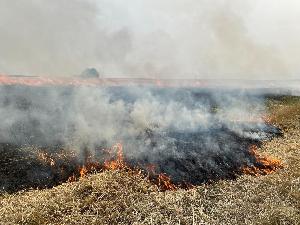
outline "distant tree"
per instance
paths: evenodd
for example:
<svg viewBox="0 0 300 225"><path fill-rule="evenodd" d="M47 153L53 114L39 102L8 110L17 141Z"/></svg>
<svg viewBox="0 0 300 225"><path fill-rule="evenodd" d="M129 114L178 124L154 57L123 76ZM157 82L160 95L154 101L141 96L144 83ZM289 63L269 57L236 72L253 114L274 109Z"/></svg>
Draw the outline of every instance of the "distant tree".
<svg viewBox="0 0 300 225"><path fill-rule="evenodd" d="M89 68L85 69L81 74L80 77L89 79L90 78L100 78L100 75L98 71L94 68Z"/></svg>

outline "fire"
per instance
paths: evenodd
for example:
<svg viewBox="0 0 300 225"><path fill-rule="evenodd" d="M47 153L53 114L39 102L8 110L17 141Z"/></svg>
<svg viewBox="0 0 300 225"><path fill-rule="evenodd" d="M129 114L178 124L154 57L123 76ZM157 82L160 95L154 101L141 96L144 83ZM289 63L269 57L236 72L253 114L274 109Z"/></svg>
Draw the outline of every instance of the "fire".
<svg viewBox="0 0 300 225"><path fill-rule="evenodd" d="M118 143L112 147L112 151L109 151L110 153L116 151L117 153L117 155L116 160L106 160L104 163L104 168L107 170L115 170L124 168L125 166L123 154L123 147L121 143Z"/></svg>
<svg viewBox="0 0 300 225"><path fill-rule="evenodd" d="M126 164L123 153L123 147L121 143L116 143L111 149L105 150L109 155L114 156L113 159L108 159L104 161L103 165L97 162L93 162L89 156L86 164L78 168L78 177L74 174L68 178L68 182L72 182L76 181L80 178L86 177L88 174L94 171L99 171L120 170L124 169L127 171L132 172L132 174L141 174L142 170L137 168L133 168ZM149 165L145 167L148 173L148 179L157 185L159 189L163 191L170 190L177 190L177 185L173 184L170 177L163 173L157 174L155 171L155 165Z"/></svg>
<svg viewBox="0 0 300 225"><path fill-rule="evenodd" d="M256 160L257 164L257 166L246 166L242 168L242 172L245 174L257 176L262 175L266 175L270 174L274 172L278 169L283 168L283 164L282 163L279 159L273 158L269 156L263 156L258 153L258 148L256 145L252 145L249 150L250 154L254 156Z"/></svg>
<svg viewBox="0 0 300 225"><path fill-rule="evenodd" d="M169 190L173 191L177 189L176 185L172 183L171 178L165 174L162 173L158 175L158 187L162 190Z"/></svg>
<svg viewBox="0 0 300 225"><path fill-rule="evenodd" d="M87 153L84 162L80 164L80 160L72 154L67 154L65 153L57 155L53 155L46 152L41 151L37 154L40 161L51 167L53 171L60 176L65 177L61 182L67 181L68 182L75 182L91 173L107 171L124 170L133 175L142 174L147 179L156 185L160 191L165 191L169 190L173 191L179 188L189 189L193 188L192 184L182 182L177 184L173 183L171 177L164 173L159 172L158 168L154 164L144 165L144 170L131 166L124 160L123 147L121 143L117 143L109 149L102 149L103 153L108 153L108 157L102 162L98 161ZM255 176L271 174L283 166L280 160L267 156L263 156L258 152L258 148L256 145L252 145L249 149L249 153L254 160L253 166L245 166L239 171L243 173ZM69 170L60 163L65 159L69 159L65 162L74 163L74 170Z"/></svg>
<svg viewBox="0 0 300 225"><path fill-rule="evenodd" d="M163 80L159 79L154 79L148 78L150 79L130 78L107 78L95 79L71 78L60 78L56 77L36 76L17 76L2 74L0 74L0 85L13 85L36 86L54 85L59 86L83 86L81 85L90 86L117 86L148 85L160 87L177 87L181 86L192 87L202 87L209 86L209 82L202 80L196 80L182 79L178 80L174 79Z"/></svg>
<svg viewBox="0 0 300 225"><path fill-rule="evenodd" d="M193 186L189 184L184 183L175 185L172 180L167 174L161 173L156 172L156 165L150 164L145 166L145 170L140 169L132 167L126 163L124 159L123 148L122 143L118 143L109 149L105 150L103 149L104 152L108 153L109 157L102 163L101 162L97 162L94 158L87 154L87 155L83 164L77 167L77 170L75 170L65 179L69 182L74 182L81 178L85 177L89 174L97 172L112 170L125 170L130 172L133 174L143 174L152 182L157 185L158 189L162 191L171 190L175 190L179 188L192 188ZM250 166L244 166L241 170L242 174L247 174L255 176L271 174L283 166L280 160L267 156L263 156L259 154L257 145L252 145L249 149L250 154L254 157L255 161L254 165ZM53 155L46 152L40 151L38 155L39 160L45 164L51 166L52 169L58 173L64 174L64 167L61 167L60 160L69 159L69 162L79 162L77 158L77 161L74 154L70 154L62 153L57 155ZM57 171L55 170L61 169L62 171Z"/></svg>
<svg viewBox="0 0 300 225"><path fill-rule="evenodd" d="M78 78L71 79L63 78L52 78L35 76L29 77L24 76L24 77L13 76L9 76L0 74L0 84L9 85L18 85L33 86L54 85L67 85L76 86L83 85L92 86L101 85L104 83L100 80L96 79L90 79L86 80Z"/></svg>
<svg viewBox="0 0 300 225"><path fill-rule="evenodd" d="M108 160L108 159L102 164L93 160L91 156L86 157L84 165L78 167L78 172L73 174L68 178L68 182L74 182L78 180L78 178L82 178L87 176L87 175L91 173L96 172L107 170L113 170L122 169L126 167L126 164L124 163L123 154L123 149L122 144L118 143L111 148L112 149L104 150L104 151L110 153L108 154L113 155L116 151L116 159L112 160ZM77 174L78 176L75 175Z"/></svg>
<svg viewBox="0 0 300 225"><path fill-rule="evenodd" d="M88 171L86 167L84 165L81 169L80 167L79 175L80 173L80 177L85 177L87 175Z"/></svg>

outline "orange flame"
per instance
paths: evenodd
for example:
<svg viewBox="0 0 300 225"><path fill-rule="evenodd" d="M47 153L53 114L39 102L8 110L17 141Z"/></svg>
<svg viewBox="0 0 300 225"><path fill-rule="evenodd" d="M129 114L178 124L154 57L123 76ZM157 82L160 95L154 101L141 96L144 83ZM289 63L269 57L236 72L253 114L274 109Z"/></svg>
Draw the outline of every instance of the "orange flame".
<svg viewBox="0 0 300 225"><path fill-rule="evenodd" d="M81 168L80 169L79 173L81 178L86 176L88 172L89 172L85 166L84 166Z"/></svg>
<svg viewBox="0 0 300 225"><path fill-rule="evenodd" d="M117 149L117 155L116 160L106 160L104 163L104 168L107 170L115 170L124 168L125 166L123 155L123 148L122 144L118 143L112 147L112 151L116 151Z"/></svg>
<svg viewBox="0 0 300 225"><path fill-rule="evenodd" d="M162 191L171 190L171 191L176 190L179 188L189 189L194 187L188 183L174 184L171 178L165 174L156 172L156 166L152 164L149 164L144 171L138 168L132 167L125 162L123 152L123 147L121 143L117 143L111 148L105 151L110 155L110 159L105 160L104 163L93 161L93 157L89 156L85 157L85 163L81 166L70 176L67 179L68 182L72 182L76 181L80 178L86 177L90 173L103 171L108 170L125 170L133 174L144 174L145 178L157 185L158 189ZM283 166L280 160L267 156L263 156L258 152L258 148L256 145L252 145L249 149L250 154L255 158L255 164L251 166L244 166L240 171L245 174L256 176L270 174L274 172L278 169L283 168ZM44 163L51 166L54 171L61 170L61 174L64 174L64 169L57 160L72 157L76 160L75 156L68 154L52 155L46 152L40 151L38 154L38 158Z"/></svg>
<svg viewBox="0 0 300 225"><path fill-rule="evenodd" d="M115 159L111 160L106 160L102 166L101 164L96 162L92 162L90 158L89 159L87 163L83 166L79 168L79 172L80 178L84 177L89 173L96 170L96 171L105 170L116 170L125 169L131 172L134 172L134 174L141 174L141 170L140 169L130 168L130 166L126 165L126 163L124 160L123 151L123 147L121 143L116 143L112 148L107 150L107 152L111 155L116 154L116 155ZM155 182L156 183L159 189L163 191L170 190L175 190L177 189L176 185L172 183L171 178L169 177L165 174L156 174L155 169L155 165L150 165L146 167L149 174L150 172L155 178L154 180L149 177L147 178ZM73 182L77 180L76 176L74 173L70 178L69 176L68 182Z"/></svg>
<svg viewBox="0 0 300 225"><path fill-rule="evenodd" d="M158 175L158 187L162 190L169 190L173 191L178 189L177 188L176 185L173 184L170 177L165 174L162 173Z"/></svg>
<svg viewBox="0 0 300 225"><path fill-rule="evenodd" d="M177 188L178 187L174 184L173 183L170 177L163 173L157 173L156 171L156 167L154 164L150 164L146 166L146 169L148 173L148 179L156 184L160 190L164 191L169 190L176 190ZM179 188L179 185L178 186Z"/></svg>
<svg viewBox="0 0 300 225"><path fill-rule="evenodd" d="M273 158L269 156L263 156L258 153L258 148L256 145L252 145L249 150L250 154L254 156L256 160L259 164L259 166L246 166L242 168L242 172L245 174L256 176L262 175L266 175L270 174L274 172L278 169L283 168L283 164L282 163L279 159Z"/></svg>

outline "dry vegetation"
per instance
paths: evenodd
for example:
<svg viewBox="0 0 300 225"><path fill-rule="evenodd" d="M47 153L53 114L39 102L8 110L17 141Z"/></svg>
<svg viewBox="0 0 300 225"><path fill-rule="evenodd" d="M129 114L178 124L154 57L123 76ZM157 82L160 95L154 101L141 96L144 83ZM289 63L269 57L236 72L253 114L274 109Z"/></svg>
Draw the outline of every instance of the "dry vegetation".
<svg viewBox="0 0 300 225"><path fill-rule="evenodd" d="M261 151L279 158L283 161L285 168L271 175L256 177L243 175L234 181L222 181L207 185L202 185L190 190L183 190L163 192L158 192L156 187L142 177L122 171L109 171L84 178L77 182L64 184L48 190L35 190L0 196L0 224L275 224L300 224L300 108L300 98L285 98L269 99L268 104L273 122L280 126L285 132L284 138L275 139L263 145Z"/></svg>

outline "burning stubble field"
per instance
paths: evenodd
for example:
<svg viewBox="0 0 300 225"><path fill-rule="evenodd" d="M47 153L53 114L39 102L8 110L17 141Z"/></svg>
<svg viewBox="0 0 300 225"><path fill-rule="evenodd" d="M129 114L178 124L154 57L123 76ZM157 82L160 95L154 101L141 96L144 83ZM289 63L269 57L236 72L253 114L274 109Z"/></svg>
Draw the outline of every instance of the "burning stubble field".
<svg viewBox="0 0 300 225"><path fill-rule="evenodd" d="M300 166L299 162L300 132L300 97L271 97L263 100L268 109L267 122L262 126L261 121L257 122L257 118L248 118L246 126L238 121L233 121L236 126L232 126L232 118L220 121L219 117L207 118L198 118L198 122L211 121L207 129L179 132L184 125L168 126L168 131L161 132L157 124L148 124L146 130L134 137L140 141L118 144L97 153L97 149L91 153L88 147L84 147L79 158L70 151L63 152L59 147L63 141L52 135L50 139L46 138L36 130L34 134L23 132L21 136L17 133L10 131L15 136L14 143L19 140L18 145L4 144L1 148L1 186L3 191L0 197L0 224L300 224ZM134 151L132 155L126 150L131 143L138 144L145 143L146 147L142 153ZM58 143L50 148L27 146L20 148L25 137L30 137L35 146L45 146L49 143ZM219 112L219 104L210 104L209 115L228 116ZM42 126L33 119L28 126L25 122L22 126L35 128ZM175 146L176 150L166 156L161 152ZM130 112L131 117L138 114L139 104ZM121 108L119 100L112 109L114 111ZM140 105L158 106L151 101ZM179 106L167 105L172 112ZM155 157L150 157L144 153L150 150ZM22 111L29 105L21 103ZM133 132L133 127L127 126L128 132ZM200 105L206 104L207 95ZM170 144L169 137L174 141L171 146L165 144ZM192 105L186 108L192 109L197 108ZM117 136L123 136L123 130ZM230 110L231 115L237 110ZM169 121L174 125L174 119ZM212 147L214 142L218 147ZM160 149L155 146L165 146ZM175 151L181 148L183 152ZM178 119L182 119L177 113ZM161 119L161 123L166 121Z"/></svg>

